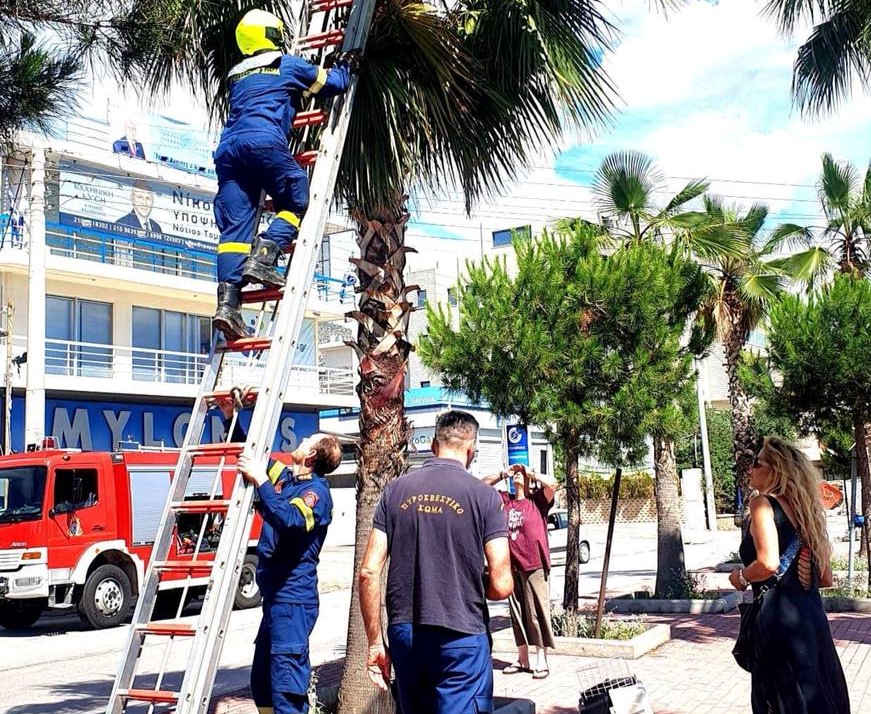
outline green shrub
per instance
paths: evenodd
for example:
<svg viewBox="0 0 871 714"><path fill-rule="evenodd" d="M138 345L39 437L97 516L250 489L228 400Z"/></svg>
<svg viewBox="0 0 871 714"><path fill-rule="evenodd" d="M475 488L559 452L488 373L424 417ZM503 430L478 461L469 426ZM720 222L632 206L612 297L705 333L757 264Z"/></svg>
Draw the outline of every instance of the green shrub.
<svg viewBox="0 0 871 714"><path fill-rule="evenodd" d="M849 570L849 565L847 557L836 556L832 556L831 561L831 567L833 571L845 571ZM854 572L865 572L868 568L867 561L864 557L860 558L854 557Z"/></svg>
<svg viewBox="0 0 871 714"><path fill-rule="evenodd" d="M598 474L591 473L587 474L579 474L578 480L579 484L579 497L583 499L599 500L610 499L613 489L615 476L603 477ZM653 478L648 472L638 472L629 474L624 474L621 478L619 499L633 498L645 498L652 497L654 493L654 485Z"/></svg>
<svg viewBox="0 0 871 714"><path fill-rule="evenodd" d="M701 576L685 570L682 574L675 572L672 573L673 577L669 579L669 585L664 595L665 599L707 599L712 596L703 589Z"/></svg>
<svg viewBox="0 0 871 714"><path fill-rule="evenodd" d="M580 613L574 616L567 613L558 606L553 606L551 613L551 620L553 631L555 636L590 638L594 637L595 617ZM619 618L606 614L603 618L600 639L607 639L624 641L646 632L646 627L642 617L636 616Z"/></svg>

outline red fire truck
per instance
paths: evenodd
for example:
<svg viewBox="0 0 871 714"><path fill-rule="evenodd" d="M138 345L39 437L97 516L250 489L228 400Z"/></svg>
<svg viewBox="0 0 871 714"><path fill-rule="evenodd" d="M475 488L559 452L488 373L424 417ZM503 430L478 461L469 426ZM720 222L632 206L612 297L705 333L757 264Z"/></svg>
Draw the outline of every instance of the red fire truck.
<svg viewBox="0 0 871 714"><path fill-rule="evenodd" d="M177 458L177 452L86 452L50 449L0 457L0 626L13 629L29 628L46 608L75 608L83 622L91 628L108 628L123 622L140 587L158 529ZM197 537L207 518L200 558L212 558L223 516L213 513L204 515L188 514L180 516L171 559L192 558ZM229 498L236 471L229 461L222 475L221 493L211 494L217 461L204 461L193 468L185 499ZM256 565L255 547L261 524L256 516L235 602L238 608L254 607L261 601L254 577ZM175 612L183 597L193 596L206 584L207 578L182 578L157 601L158 609L167 614Z"/></svg>

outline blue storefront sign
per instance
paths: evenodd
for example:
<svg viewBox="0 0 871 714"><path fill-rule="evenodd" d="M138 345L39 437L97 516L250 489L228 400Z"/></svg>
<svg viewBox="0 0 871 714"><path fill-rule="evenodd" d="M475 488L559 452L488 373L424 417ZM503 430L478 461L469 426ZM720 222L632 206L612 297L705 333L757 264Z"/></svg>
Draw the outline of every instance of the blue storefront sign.
<svg viewBox="0 0 871 714"><path fill-rule="evenodd" d="M509 465L518 464L529 466L529 442L528 431L526 425L520 424L508 424L506 429L507 452Z"/></svg>
<svg viewBox="0 0 871 714"><path fill-rule="evenodd" d="M173 448L181 446L190 418L191 406L62 399L46 399L45 435L54 436L60 448L76 448L88 451L111 451L123 444L126 449L136 445ZM318 413L283 411L273 446L274 451L290 452L304 439L318 430ZM24 397L14 397L11 422L13 450L19 452L24 450ZM223 439L224 432L222 415L213 409L207 416L203 442L216 442ZM250 422L251 410L241 412L241 423L246 429Z"/></svg>

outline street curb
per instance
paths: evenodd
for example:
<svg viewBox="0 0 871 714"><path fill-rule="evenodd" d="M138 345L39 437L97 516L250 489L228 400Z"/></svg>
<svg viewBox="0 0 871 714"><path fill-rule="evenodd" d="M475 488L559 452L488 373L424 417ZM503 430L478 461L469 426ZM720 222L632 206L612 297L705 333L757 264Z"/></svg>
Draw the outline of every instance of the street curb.
<svg viewBox="0 0 871 714"><path fill-rule="evenodd" d="M606 611L623 614L674 614L678 613L695 614L722 614L730 612L735 609L742 600L742 594L736 591L732 593L725 593L715 599L610 599L606 601Z"/></svg>
<svg viewBox="0 0 871 714"><path fill-rule="evenodd" d="M717 564L714 568L715 572L720 573L729 573L736 568L739 568L743 567L743 563L735 561L728 561Z"/></svg>
<svg viewBox="0 0 871 714"><path fill-rule="evenodd" d="M553 650L556 654L574 656L627 659L636 660L671 639L671 630L669 625L661 624L645 624L646 631L626 641L587 638L555 637L556 646ZM516 654L517 649L511 627L497 632L493 634L493 654Z"/></svg>
<svg viewBox="0 0 871 714"><path fill-rule="evenodd" d="M824 608L827 612L839 613L837 612L856 613L871 613L871 599L842 597L822 597Z"/></svg>

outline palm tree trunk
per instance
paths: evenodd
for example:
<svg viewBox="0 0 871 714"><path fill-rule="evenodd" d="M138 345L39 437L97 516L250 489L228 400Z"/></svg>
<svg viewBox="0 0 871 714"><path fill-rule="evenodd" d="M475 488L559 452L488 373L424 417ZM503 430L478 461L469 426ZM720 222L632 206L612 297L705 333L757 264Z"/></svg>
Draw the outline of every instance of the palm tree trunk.
<svg viewBox="0 0 871 714"><path fill-rule="evenodd" d="M563 435L562 445L565 456L565 472L566 504L568 519L563 606L570 629L577 617L579 589L579 560L578 543L580 524L580 512L578 478L578 452L577 448L578 440L572 435Z"/></svg>
<svg viewBox="0 0 871 714"><path fill-rule="evenodd" d="M681 526L681 511L674 443L659 436L653 436L655 478L654 489L657 511L657 574L655 588L655 597L669 597L681 591L681 584L686 582L686 571Z"/></svg>
<svg viewBox="0 0 871 714"><path fill-rule="evenodd" d="M740 493L741 497L742 511L746 511L749 500L749 475L755 456L755 445L756 437L752 423L752 406L738 375L738 369L746 337L743 330L736 324L737 320L733 320L733 324L724 343L730 407L730 414L733 438L733 452L735 463L735 479L736 497ZM743 520L743 512L735 514ZM736 512L738 507L736 502Z"/></svg>
<svg viewBox="0 0 871 714"><path fill-rule="evenodd" d="M358 393L361 406L359 421L360 440L358 461L355 553L345 666L339 692L339 714L389 714L396 710L390 695L381 694L369 681L366 672L368 646L359 605L358 578L361 560L370 533L375 506L385 485L407 469L406 451L410 428L404 414L404 380L410 347L406 333L412 307L408 300L403 275L407 250L404 245L405 226L409 216L402 201L398 206L377 212L375 216L353 215L358 227L358 242L361 258L356 260L361 296L358 310L348 314L359 321L357 341L350 343L360 359Z"/></svg>

